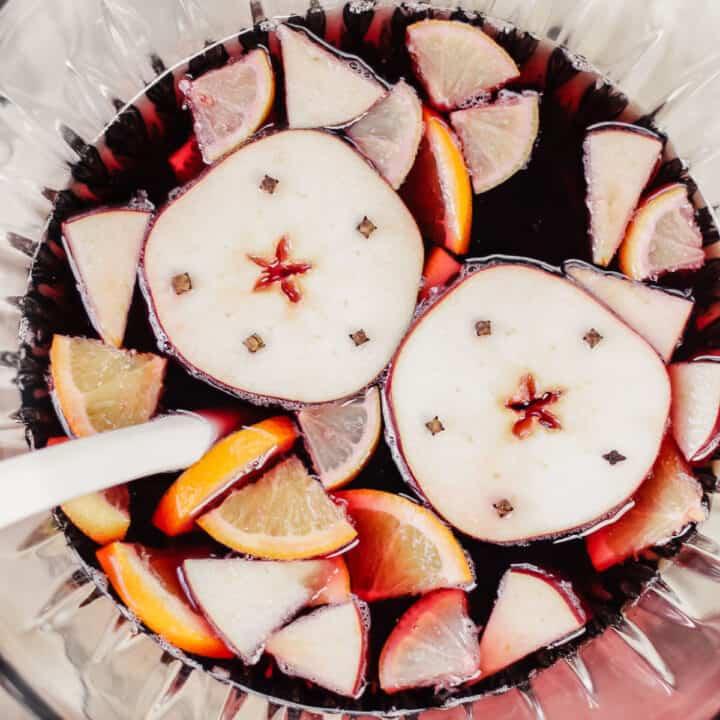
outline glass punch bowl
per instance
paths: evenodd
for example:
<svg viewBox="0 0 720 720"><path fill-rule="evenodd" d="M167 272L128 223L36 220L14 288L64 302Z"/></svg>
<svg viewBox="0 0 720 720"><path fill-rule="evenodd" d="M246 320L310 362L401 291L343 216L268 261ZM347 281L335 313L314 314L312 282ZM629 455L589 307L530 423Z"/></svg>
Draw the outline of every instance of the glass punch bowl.
<svg viewBox="0 0 720 720"><path fill-rule="evenodd" d="M21 320L30 299L25 297L30 263L41 242L48 214L85 146L100 137L113 116L168 67L181 74L183 59L214 42L234 43L240 30L293 14L316 18L338 0L0 0L0 405L0 458L28 451L23 421L33 421L24 371L33 342ZM86 572L49 513L0 531L0 681L32 713L45 720L285 720L285 716L322 714L229 685L221 670L206 672L145 634L106 594L101 579ZM709 720L720 708L720 514L717 510L673 559L661 561L660 572L637 602L627 607L624 620L564 659L537 673L523 686L454 707L424 712L422 720L465 720L619 720L623 718L662 720ZM647 111L674 142L710 207L720 202L720 53L716 39L720 23L720 4L715 0L470 0L461 6L554 40L586 58ZM349 4L344 13L426 13L429 5L365 0ZM720 257L720 244L707 250L709 257Z"/></svg>

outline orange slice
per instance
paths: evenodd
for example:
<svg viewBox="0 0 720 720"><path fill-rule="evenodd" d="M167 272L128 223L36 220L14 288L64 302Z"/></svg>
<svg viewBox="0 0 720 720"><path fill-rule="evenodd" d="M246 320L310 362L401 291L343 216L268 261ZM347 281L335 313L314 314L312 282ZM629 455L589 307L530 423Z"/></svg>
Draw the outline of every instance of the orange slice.
<svg viewBox="0 0 720 720"><path fill-rule="evenodd" d="M468 250L472 220L472 193L470 179L458 140L440 115L424 107L423 116L425 128L415 162L401 190L401 194L413 215L423 236L435 244L445 247L457 254L462 254Z"/></svg>
<svg viewBox="0 0 720 720"><path fill-rule="evenodd" d="M427 256L423 272L423 281L422 288L419 295L419 300L424 300L440 293L461 271L462 265L445 250L439 247L434 247Z"/></svg>
<svg viewBox="0 0 720 720"><path fill-rule="evenodd" d="M332 574L328 583L309 605L311 607L329 604L340 604L349 600L351 596L351 588L350 577L347 565L343 557L339 556L334 558L330 558L327 562L332 562L335 570Z"/></svg>
<svg viewBox="0 0 720 720"><path fill-rule="evenodd" d="M457 587L468 588L474 584L474 574L461 546L450 530L429 510L401 496L376 490L361 489L339 492L337 498L347 503L347 509L358 531L359 544L344 555L349 568L353 592L363 599L369 601L424 593L439 588Z"/></svg>
<svg viewBox="0 0 720 720"><path fill-rule="evenodd" d="M352 481L368 462L377 447L382 427L380 397L377 387L371 387L362 396L346 401L305 408L298 413L298 421L302 430L305 443L321 482L329 490L341 487Z"/></svg>
<svg viewBox="0 0 720 720"><path fill-rule="evenodd" d="M331 554L345 547L355 540L357 533L348 520L344 511L329 498L321 484L310 476L298 458L291 457L277 465L254 483L232 492L219 507L198 518L197 523L217 541L237 551L268 559L287 560L307 559Z"/></svg>
<svg viewBox="0 0 720 720"><path fill-rule="evenodd" d="M694 217L694 210L689 200L686 187L681 182L662 187L643 201L637 211L630 225L620 250L619 261L621 270L630 277L637 280L655 280L662 275L680 270L693 270L702 266L706 260L702 247L702 236Z"/></svg>
<svg viewBox="0 0 720 720"><path fill-rule="evenodd" d="M185 596L178 578L178 569L186 558L202 556L197 553L183 553L156 550L137 544L115 542L97 551L97 556L114 589L128 608L151 630L175 646L190 653L216 658L229 658L234 656L217 636L203 617L194 611Z"/></svg>
<svg viewBox="0 0 720 720"><path fill-rule="evenodd" d="M131 519L129 509L130 500L127 486L119 485L103 491L93 493L70 500L61 506L62 511L78 529L95 542L101 545L118 540L124 539L130 525ZM69 441L67 437L53 437L48 439L47 446L51 447Z"/></svg>
<svg viewBox="0 0 720 720"><path fill-rule="evenodd" d="M215 500L230 488L248 480L251 475L259 471L278 456L289 451L297 437L296 427L288 417L273 417L233 433L215 445L196 463L182 473L161 498L153 518L153 523L167 535L174 536L191 531L196 518Z"/></svg>
<svg viewBox="0 0 720 720"><path fill-rule="evenodd" d="M117 349L95 340L54 335L50 352L50 368L54 400L61 416L71 433L78 437L137 424L148 421L155 412L162 389L166 360L154 354Z"/></svg>
<svg viewBox="0 0 720 720"><path fill-rule="evenodd" d="M496 88L518 76L519 69L508 53L497 43L480 29L459 21L430 19L414 23L407 28L406 43L417 73L433 105L442 110L454 109L471 101L489 90Z"/></svg>
<svg viewBox="0 0 720 720"><path fill-rule="evenodd" d="M192 81L186 80L181 81L180 88L186 96L193 115L196 137L205 162L211 163L234 149L252 135L261 125L271 110L275 94L274 76L268 53L259 47L237 60L221 68L211 71Z"/></svg>

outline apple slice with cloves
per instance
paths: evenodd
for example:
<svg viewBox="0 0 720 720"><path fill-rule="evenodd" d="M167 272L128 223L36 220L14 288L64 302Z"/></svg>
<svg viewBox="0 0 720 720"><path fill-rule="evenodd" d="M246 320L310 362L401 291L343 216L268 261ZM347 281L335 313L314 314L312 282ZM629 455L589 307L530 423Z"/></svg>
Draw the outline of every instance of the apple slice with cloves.
<svg viewBox="0 0 720 720"><path fill-rule="evenodd" d="M683 295L631 280L619 274L601 271L585 263L573 260L565 263L563 267L565 273L616 314L635 330L655 348L665 362L669 361L681 340L694 303Z"/></svg>
<svg viewBox="0 0 720 720"><path fill-rule="evenodd" d="M63 241L80 294L91 322L103 341L117 348L122 346L143 242L151 214L150 210L129 207L100 209L76 216L62 224Z"/></svg>
<svg viewBox="0 0 720 720"><path fill-rule="evenodd" d="M369 622L369 614L366 604L353 599L341 604L324 606L296 620L274 634L267 643L266 651L274 657L280 668L286 674L303 678L340 695L355 698L361 695L365 687L365 673L367 661L367 638Z"/></svg>
<svg viewBox="0 0 720 720"><path fill-rule="evenodd" d="M272 633L294 617L300 609L318 595L337 571L335 564L329 560L293 561L285 562L250 560L239 558L185 560L182 567L183 577L190 594L208 621L236 654L247 664L255 664L259 659L265 643Z"/></svg>
<svg viewBox="0 0 720 720"><path fill-rule="evenodd" d="M640 127L624 123L610 122L591 126L588 130L584 143L584 164L587 183L587 201L590 217L590 233L593 262L606 267L613 258L624 237L625 231L643 192L659 162L663 148L662 140L653 133Z"/></svg>
<svg viewBox="0 0 720 720"><path fill-rule="evenodd" d="M281 47L285 81L285 98L288 122L291 128L335 127L344 125L362 115L386 94L386 89L378 81L371 69L355 58L346 57L335 51L304 29L294 29L287 25L280 25L276 31Z"/></svg>
<svg viewBox="0 0 720 720"><path fill-rule="evenodd" d="M531 565L512 565L501 580L496 601L483 633L480 644L480 671L483 678L499 671L513 663L540 649L566 642L582 632L587 621L587 615L580 601L575 594L570 583Z"/></svg>
<svg viewBox="0 0 720 720"><path fill-rule="evenodd" d="M672 387L672 430L676 441L685 458L689 461L699 461L709 456L715 449L720 441L720 362L708 360L704 361L673 363L669 368Z"/></svg>
<svg viewBox="0 0 720 720"><path fill-rule="evenodd" d="M236 395L297 408L300 404L331 401L357 394L383 371L411 321L422 271L423 243L412 215L386 181L345 141L324 131L286 129L245 145L217 164L160 211L148 235L144 251L141 278L159 343L195 374Z"/></svg>
<svg viewBox="0 0 720 720"><path fill-rule="evenodd" d="M623 508L652 467L662 441L670 407L670 384L664 362L644 339L582 289L560 275L530 264L497 261L473 267L416 321L394 357L386 388L386 413L398 465L406 477L444 519L463 533L493 543L519 543L577 532L610 517Z"/></svg>

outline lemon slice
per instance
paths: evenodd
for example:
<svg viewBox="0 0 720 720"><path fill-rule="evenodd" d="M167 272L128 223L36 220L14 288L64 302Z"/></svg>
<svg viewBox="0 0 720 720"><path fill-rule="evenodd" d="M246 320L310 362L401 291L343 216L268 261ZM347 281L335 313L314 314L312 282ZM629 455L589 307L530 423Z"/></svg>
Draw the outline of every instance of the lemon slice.
<svg viewBox="0 0 720 720"><path fill-rule="evenodd" d="M377 387L371 387L363 395L348 401L307 408L298 412L298 421L301 427L307 449L312 459L316 471L326 489L338 488L350 482L369 461L378 443L382 424L379 393Z"/></svg>

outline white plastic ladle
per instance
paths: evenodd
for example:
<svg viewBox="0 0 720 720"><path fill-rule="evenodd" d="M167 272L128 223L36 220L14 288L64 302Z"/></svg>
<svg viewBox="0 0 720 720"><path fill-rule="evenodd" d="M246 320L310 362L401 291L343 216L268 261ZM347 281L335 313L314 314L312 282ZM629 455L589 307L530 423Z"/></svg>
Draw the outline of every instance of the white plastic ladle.
<svg viewBox="0 0 720 720"><path fill-rule="evenodd" d="M195 462L222 436L235 427L240 418L238 413L219 411L179 411L142 424L102 433L17 456L0 463L0 527L10 524L33 514L50 509L68 500L145 476L184 469Z"/></svg>

